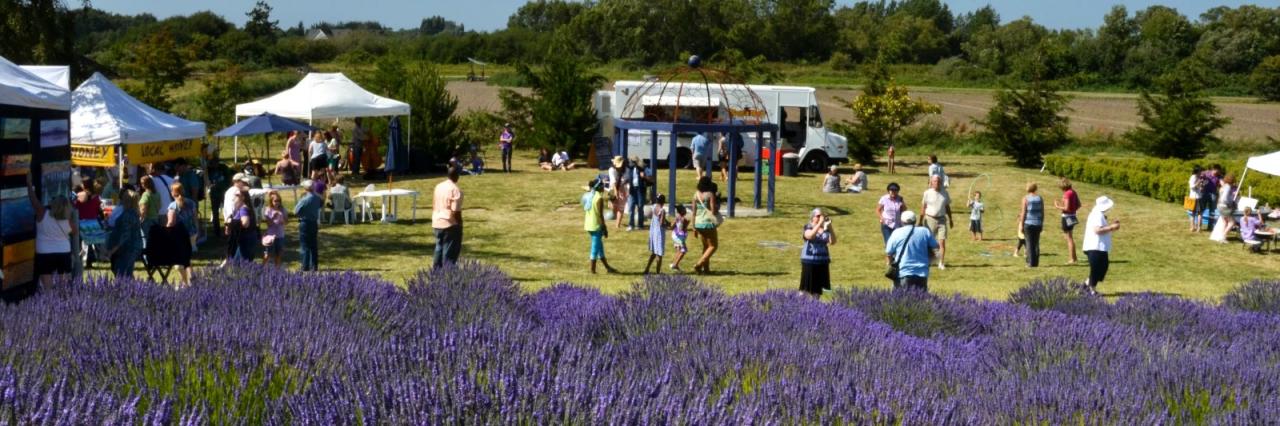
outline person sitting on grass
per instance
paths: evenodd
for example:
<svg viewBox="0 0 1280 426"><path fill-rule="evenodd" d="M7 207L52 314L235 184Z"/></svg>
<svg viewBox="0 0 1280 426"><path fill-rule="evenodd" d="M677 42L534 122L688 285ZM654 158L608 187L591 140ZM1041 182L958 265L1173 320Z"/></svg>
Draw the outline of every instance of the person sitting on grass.
<svg viewBox="0 0 1280 426"><path fill-rule="evenodd" d="M571 160L567 151L560 151L552 156L552 168L562 170L564 171L573 170L576 166Z"/></svg>
<svg viewBox="0 0 1280 426"><path fill-rule="evenodd" d="M842 193L840 185L841 180L838 171L838 165L831 165L829 169L828 173L825 175L821 189L823 193Z"/></svg>
<svg viewBox="0 0 1280 426"><path fill-rule="evenodd" d="M538 160L537 160L540 168L545 171L550 171L554 169L552 162L552 156L549 151L545 148L541 148L539 152Z"/></svg>
<svg viewBox="0 0 1280 426"><path fill-rule="evenodd" d="M485 166L484 160L476 152L472 152L470 160L471 168L470 172L474 175L478 175L483 174Z"/></svg>
<svg viewBox="0 0 1280 426"><path fill-rule="evenodd" d="M863 166L860 164L855 164L854 167L855 172L852 177L845 181L846 187L845 191L852 193L860 193L866 190L868 186L868 181L866 173L863 172Z"/></svg>

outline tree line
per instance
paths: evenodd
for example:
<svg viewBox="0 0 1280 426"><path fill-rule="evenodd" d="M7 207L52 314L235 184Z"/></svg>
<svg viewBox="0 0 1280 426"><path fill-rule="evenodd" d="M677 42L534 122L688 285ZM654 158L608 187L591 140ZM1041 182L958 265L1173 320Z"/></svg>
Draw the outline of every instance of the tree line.
<svg viewBox="0 0 1280 426"><path fill-rule="evenodd" d="M162 19L146 14L121 15L84 7L69 10L60 0L0 0L0 14L19 18L0 20L0 38L16 41L0 44L0 54L21 62L57 62L127 74L140 43L162 31L173 37L173 47L189 61L222 60L252 68L293 66L332 61L371 63L388 54L440 63L460 63L470 57L506 64L541 64L555 55L572 54L600 63L612 63L632 70L672 64L694 53L720 62L761 61L828 65L838 70L853 70L868 63L936 65L935 71L953 79L995 84L1004 81L1051 81L1063 88L1150 88L1155 78L1182 66L1198 74L1215 89L1280 98L1274 83L1280 65L1280 7L1215 7L1194 18L1160 4L1136 11L1115 5L1098 28L1050 29L1026 17L1004 21L991 6L958 14L939 0L863 1L840 7L832 0L722 0L713 2L602 0L596 1L536 0L525 4L509 17L506 28L483 33L438 16L425 17L418 28L392 30L376 22L280 24L270 18L270 4L261 2L245 16L242 26L208 11ZM308 29L349 30L344 36L318 42L304 39ZM549 51L553 44L569 51Z"/></svg>

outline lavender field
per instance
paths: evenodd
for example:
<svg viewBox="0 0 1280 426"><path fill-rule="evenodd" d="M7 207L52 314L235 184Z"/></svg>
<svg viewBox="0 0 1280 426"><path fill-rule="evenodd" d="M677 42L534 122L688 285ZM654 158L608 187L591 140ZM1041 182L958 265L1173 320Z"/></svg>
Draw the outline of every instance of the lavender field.
<svg viewBox="0 0 1280 426"><path fill-rule="evenodd" d="M1260 424L1280 419L1280 282L1244 284L1218 306L1153 295L1125 296L1111 304L1078 295L1067 282L1035 282L1011 296L1011 303L868 290L838 293L830 304L785 291L729 296L681 275L648 278L617 298L567 283L528 295L495 268L468 263L460 268L417 276L404 291L390 283L355 274L302 275L252 265L203 272L191 288L178 291L138 282L97 282L48 290L18 305L0 307L3 364L0 368L0 422L27 424L215 423L320 424L669 424L1014 424Z"/></svg>

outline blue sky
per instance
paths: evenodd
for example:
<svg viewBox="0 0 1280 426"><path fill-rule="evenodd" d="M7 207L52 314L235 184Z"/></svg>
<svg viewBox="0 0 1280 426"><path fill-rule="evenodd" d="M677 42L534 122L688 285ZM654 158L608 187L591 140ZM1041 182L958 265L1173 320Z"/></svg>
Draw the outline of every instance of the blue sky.
<svg viewBox="0 0 1280 426"><path fill-rule="evenodd" d="M468 29L491 30L503 28L508 17L524 4L523 0L268 0L274 9L273 15L283 27L294 26L301 20L308 26L315 22L364 21L377 21L394 28L416 28L423 17L438 15L463 23ZM1208 1L1180 0L1147 1L1141 0L1106 1L1089 0L944 0L955 12L967 12L991 3L1005 22L1028 15L1037 22L1052 28L1099 27L1105 13L1115 4L1125 4L1132 12L1156 4L1171 6L1193 19L1209 8L1220 5L1235 7L1244 4L1260 4L1256 2L1231 0L1212 0ZM209 9L240 26L245 20L245 13L253 7L255 0L227 0L205 1L181 0L91 0L95 8L118 13L135 14L146 12L161 18ZM852 4L851 0L837 0L838 4ZM75 5L80 2L72 0L70 4Z"/></svg>

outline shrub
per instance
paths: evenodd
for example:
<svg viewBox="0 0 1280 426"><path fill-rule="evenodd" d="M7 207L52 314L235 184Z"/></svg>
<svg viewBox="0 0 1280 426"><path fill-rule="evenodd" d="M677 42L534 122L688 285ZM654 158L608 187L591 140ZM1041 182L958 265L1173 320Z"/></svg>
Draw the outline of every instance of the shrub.
<svg viewBox="0 0 1280 426"><path fill-rule="evenodd" d="M892 291L855 289L850 291L837 291L835 298L835 303L853 308L862 312L873 319L887 324L896 330L914 336L928 338L940 335L961 336L967 334L974 325L966 323L963 316L952 310L948 301L928 293L912 289L908 289Z"/></svg>
<svg viewBox="0 0 1280 426"><path fill-rule="evenodd" d="M1092 314L1107 305L1101 298L1089 295L1085 291L1085 285L1065 278L1055 278L1048 280L1036 280L1009 295L1009 302L1024 305L1036 310L1051 310L1071 314Z"/></svg>
<svg viewBox="0 0 1280 426"><path fill-rule="evenodd" d="M1138 99L1138 110L1142 124L1124 135L1146 154L1161 158L1193 159L1203 157L1209 144L1221 144L1222 140L1213 133L1230 123L1231 119L1219 116L1220 109L1193 83L1171 77L1162 83L1163 91L1155 96L1144 90Z"/></svg>
<svg viewBox="0 0 1280 426"><path fill-rule="evenodd" d="M1280 55L1276 55L1265 58L1253 71L1250 77L1250 84L1256 94L1270 101L1280 101Z"/></svg>
<svg viewBox="0 0 1280 426"><path fill-rule="evenodd" d="M1042 156L1068 144L1070 140L1068 125L1069 119L1061 113L1067 109L1068 99L1044 84L1037 84L1027 90L1004 89L994 95L996 104L989 110L985 119L977 122L986 128L981 135L1021 167L1035 167L1041 165Z"/></svg>
<svg viewBox="0 0 1280 426"><path fill-rule="evenodd" d="M1050 155L1045 157L1045 170L1055 175L1069 178L1076 181L1097 184L1135 193L1168 202L1181 203L1188 192L1188 179L1194 166L1206 168L1214 162L1207 160L1185 161L1172 159L1132 158L1110 158ZM1267 176L1261 173L1250 173L1243 185L1252 188L1252 197L1264 203L1280 204L1280 177Z"/></svg>
<svg viewBox="0 0 1280 426"><path fill-rule="evenodd" d="M851 101L837 98L843 106L851 109L856 121L843 120L833 124L832 129L849 137L849 157L857 162L870 163L874 161L874 156L884 148L894 143L899 133L913 124L926 115L941 113L941 107L920 99L911 99L906 86L897 84L890 78L886 69L881 66L876 66L867 85L863 87L862 93Z"/></svg>
<svg viewBox="0 0 1280 426"><path fill-rule="evenodd" d="M1234 309L1272 314L1280 314L1280 281L1273 281L1255 280L1236 287L1223 298L1223 305Z"/></svg>

